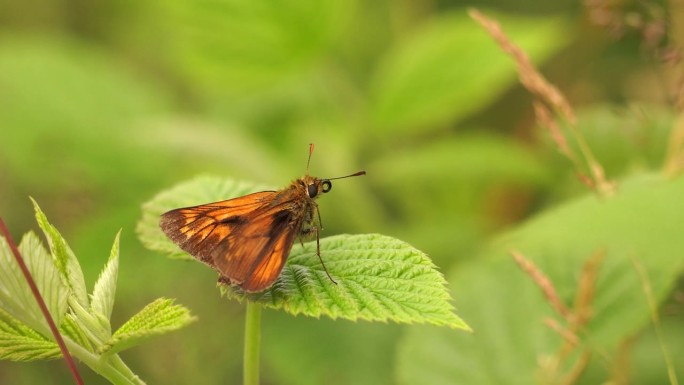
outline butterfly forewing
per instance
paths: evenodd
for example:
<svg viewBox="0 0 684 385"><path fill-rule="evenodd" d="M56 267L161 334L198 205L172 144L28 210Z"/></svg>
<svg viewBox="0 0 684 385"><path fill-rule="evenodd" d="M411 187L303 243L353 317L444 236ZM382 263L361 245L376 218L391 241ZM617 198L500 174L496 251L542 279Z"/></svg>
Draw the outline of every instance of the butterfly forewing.
<svg viewBox="0 0 684 385"><path fill-rule="evenodd" d="M162 215L160 226L167 236L185 251L213 267L221 273L223 281L239 286L246 291L260 291L270 286L280 273L301 226L301 206L296 204L291 193L287 189L279 192L271 191L254 193L239 198L203 205L172 210Z"/></svg>

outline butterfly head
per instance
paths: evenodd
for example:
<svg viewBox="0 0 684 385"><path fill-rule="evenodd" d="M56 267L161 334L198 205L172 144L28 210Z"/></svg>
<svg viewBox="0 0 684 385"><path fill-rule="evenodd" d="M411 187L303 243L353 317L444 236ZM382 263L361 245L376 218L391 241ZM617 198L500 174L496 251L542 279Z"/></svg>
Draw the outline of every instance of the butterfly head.
<svg viewBox="0 0 684 385"><path fill-rule="evenodd" d="M332 182L328 179L321 179L307 175L297 181L297 184L303 189L307 196L311 199L317 198L320 194L329 192L332 187Z"/></svg>
<svg viewBox="0 0 684 385"><path fill-rule="evenodd" d="M329 192L332 188L332 184L331 180L345 178L355 176L365 175L365 171L361 171L356 173L342 177L323 179L321 179L307 175L302 178L298 181L300 185L304 188L308 197L312 199L318 197L321 193L325 193Z"/></svg>
<svg viewBox="0 0 684 385"><path fill-rule="evenodd" d="M314 183L307 185L307 194L310 198L314 198L321 193L326 193L330 191L332 187L331 181L326 179L322 180L316 179Z"/></svg>

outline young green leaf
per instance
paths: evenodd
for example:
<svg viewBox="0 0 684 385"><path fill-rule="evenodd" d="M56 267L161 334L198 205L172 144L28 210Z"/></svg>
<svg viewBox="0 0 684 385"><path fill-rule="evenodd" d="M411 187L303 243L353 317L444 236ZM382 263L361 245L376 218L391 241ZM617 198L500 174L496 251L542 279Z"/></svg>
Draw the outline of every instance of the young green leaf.
<svg viewBox="0 0 684 385"><path fill-rule="evenodd" d="M160 299L149 305L122 327L113 338L111 331L110 320L115 296L118 267L120 232L116 235L108 261L95 285L92 297L92 305L88 304L88 297L84 299L70 293L70 289L85 292L82 272L74 254L34 201L37 221L45 233L51 246L52 254L48 253L34 233L26 233L18 248L70 352L95 371L113 383L122 384L140 384L144 383L114 354L118 351L134 345L151 336L181 328L194 319L186 308L179 305L173 305L171 300ZM0 237L0 359L24 361L59 358L62 354L51 333L5 238ZM100 357L100 352L108 352L108 357Z"/></svg>
<svg viewBox="0 0 684 385"><path fill-rule="evenodd" d="M138 313L132 317L120 328L116 331L110 340L98 349L99 353L104 354L113 354L139 344L145 340L157 335L164 334L181 328L196 320L190 313L188 309L180 305L174 305L171 299L160 298L149 304Z"/></svg>
<svg viewBox="0 0 684 385"><path fill-rule="evenodd" d="M115 298L119 259L119 248L120 230L116 235L107 264L100 275L95 285L91 301L91 308L108 330L112 330L109 323Z"/></svg>
<svg viewBox="0 0 684 385"><path fill-rule="evenodd" d="M19 246L19 251L24 258L28 268L39 289L49 311L55 323L59 325L66 314L67 306L67 301L69 293L68 289L61 280L59 272L54 265L50 256L35 233L29 231L22 239ZM41 312L40 319L44 318ZM32 297L35 303L35 298Z"/></svg>
<svg viewBox="0 0 684 385"><path fill-rule="evenodd" d="M5 239L0 236L0 307L30 327L49 334L47 323ZM50 313L57 324L62 320L66 312L68 293L67 287L63 285L58 271L54 266L50 256L40 242L38 238L33 232L29 232L22 239L19 246L19 250L22 255L27 266L33 277Z"/></svg>
<svg viewBox="0 0 684 385"><path fill-rule="evenodd" d="M326 274L316 253L316 241L294 246L282 274L271 288L261 293L251 294L232 288L225 290L226 294L241 300L247 298L272 308L281 308L294 315L301 314L314 317L327 316L333 318L414 324L423 323L469 330L465 322L454 314L445 279L426 255L403 241L379 234L364 234L360 235L339 235L320 239L321 255L329 272L336 283L332 282Z"/></svg>
<svg viewBox="0 0 684 385"><path fill-rule="evenodd" d="M49 243L52 256L55 265L61 274L62 278L77 300L85 307L89 307L88 295L82 270L73 252L68 245L57 229L48 222L47 218L40 208L36 201L31 198L33 203L36 217L39 226L44 233Z"/></svg>
<svg viewBox="0 0 684 385"><path fill-rule="evenodd" d="M91 340L82 328L81 328L76 320L76 316L72 313L69 313L64 319L60 327L60 333L64 336L69 338L82 347L86 349L91 352L96 351Z"/></svg>
<svg viewBox="0 0 684 385"><path fill-rule="evenodd" d="M9 314L0 309L0 360L4 359L14 361L27 361L51 359L59 358L61 355L58 345L53 341L46 338L20 321L14 318Z"/></svg>

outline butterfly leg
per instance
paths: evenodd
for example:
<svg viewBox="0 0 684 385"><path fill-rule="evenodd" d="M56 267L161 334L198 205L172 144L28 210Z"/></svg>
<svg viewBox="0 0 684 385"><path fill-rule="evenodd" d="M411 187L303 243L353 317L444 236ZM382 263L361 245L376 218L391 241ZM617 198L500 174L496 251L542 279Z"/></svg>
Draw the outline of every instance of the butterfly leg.
<svg viewBox="0 0 684 385"><path fill-rule="evenodd" d="M320 249L320 238L319 234L320 230L319 228L314 226L314 227L309 228L301 231L303 235L307 235L312 232L315 233L317 246L316 253L326 274L331 281L335 284L337 284L337 283L332 277L329 273L325 265L321 256Z"/></svg>
<svg viewBox="0 0 684 385"><path fill-rule="evenodd" d="M322 221L321 219L320 210L317 209L316 211L318 216L318 221L321 231L323 228ZM316 204L316 208L318 207ZM318 239L318 236L317 237Z"/></svg>
<svg viewBox="0 0 684 385"><path fill-rule="evenodd" d="M220 275L218 279L218 283L221 284L229 286L236 286L237 284L236 282L225 276L221 275Z"/></svg>

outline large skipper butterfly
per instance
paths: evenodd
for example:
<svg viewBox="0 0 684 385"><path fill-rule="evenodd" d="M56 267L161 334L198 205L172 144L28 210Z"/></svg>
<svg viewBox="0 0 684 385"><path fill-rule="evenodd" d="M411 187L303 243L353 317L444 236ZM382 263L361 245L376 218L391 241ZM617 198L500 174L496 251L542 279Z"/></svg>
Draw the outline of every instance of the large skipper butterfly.
<svg viewBox="0 0 684 385"><path fill-rule="evenodd" d="M317 243L316 252L327 275L334 282L324 265L320 254L319 235L321 228L320 214L315 200L323 193L329 192L332 187L331 180L364 175L365 170L344 177L321 179L308 175L308 168L314 146L310 144L306 175L292 182L289 187L278 191L262 191L236 198L197 206L176 209L161 215L160 226L166 236L182 249L220 272L220 281L238 287L247 292L260 292L270 287L280 274L296 238L315 235Z"/></svg>

